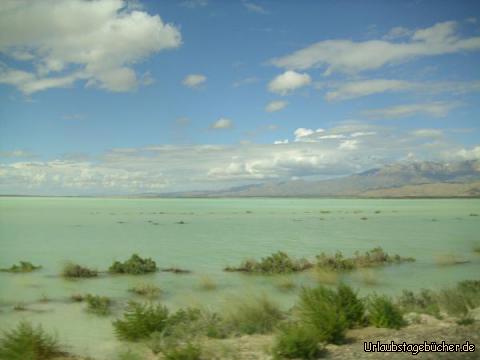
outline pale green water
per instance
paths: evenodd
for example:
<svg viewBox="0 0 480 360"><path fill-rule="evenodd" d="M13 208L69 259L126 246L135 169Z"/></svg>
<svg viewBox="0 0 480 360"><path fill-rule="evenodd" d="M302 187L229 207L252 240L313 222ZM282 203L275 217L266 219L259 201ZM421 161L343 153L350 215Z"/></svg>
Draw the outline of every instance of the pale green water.
<svg viewBox="0 0 480 360"><path fill-rule="evenodd" d="M117 300L117 315L126 300L134 297L126 291L134 284L146 280L157 283L165 292L162 301L171 308L196 304L218 309L233 297L266 293L288 308L293 303L296 293L286 294L275 287L275 277L252 276L222 272L223 266L239 264L245 258L259 258L281 249L294 256L313 258L316 253L340 250L346 254L382 246L387 252L416 257L416 262L374 270L380 283L368 286L357 273L345 278L363 293L370 291L397 293L402 289L437 288L449 285L463 279L478 279L480 272L480 256L472 252L473 245L480 245L480 217L470 216L472 212L480 215L480 200L372 200L286 199L190 199L147 200L52 198L0 198L0 267L7 267L23 259L45 267L40 271L30 274L16 274L0 273L0 328L9 328L24 318L56 330L62 342L70 345L72 351L105 359L119 346L113 335L110 317L104 318L86 313L83 304L72 304L67 300L72 293L90 293L110 296ZM161 267L176 266L192 270L193 274L181 275L166 273L137 277L110 276L80 281L66 281L58 276L63 263L69 260L104 271L115 260L124 260L134 252L154 258ZM434 260L439 256L451 254L472 261L464 265L439 267ZM199 289L199 278L207 275L218 284L217 290L209 292ZM306 273L292 277L300 284L310 284L314 281ZM12 306L19 302L25 303L30 311L14 312ZM52 302L42 303L37 301L45 295Z"/></svg>

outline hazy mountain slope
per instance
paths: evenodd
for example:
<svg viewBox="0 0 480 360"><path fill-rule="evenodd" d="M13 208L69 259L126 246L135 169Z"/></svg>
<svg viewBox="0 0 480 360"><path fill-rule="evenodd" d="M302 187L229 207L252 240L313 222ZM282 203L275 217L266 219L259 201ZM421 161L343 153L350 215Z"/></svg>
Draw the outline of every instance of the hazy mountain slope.
<svg viewBox="0 0 480 360"><path fill-rule="evenodd" d="M277 183L269 183L215 192L205 193L204 196L246 197L261 196L408 196L409 191L420 196L478 196L475 185L467 186L453 186L453 184L466 184L480 181L480 161L474 160L452 163L424 162L397 163L378 169L374 169L358 174L342 178L319 181L308 181L300 180ZM384 191L382 195L378 190L393 189L396 188L404 188L388 192ZM451 184L451 186L440 186L440 184ZM420 187L412 187L416 185L423 185ZM466 195L469 191L471 195Z"/></svg>

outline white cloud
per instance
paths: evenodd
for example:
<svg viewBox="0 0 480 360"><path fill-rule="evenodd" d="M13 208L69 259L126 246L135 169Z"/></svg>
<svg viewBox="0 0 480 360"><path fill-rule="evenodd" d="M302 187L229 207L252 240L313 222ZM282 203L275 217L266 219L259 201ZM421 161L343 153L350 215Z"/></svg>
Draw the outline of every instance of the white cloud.
<svg viewBox="0 0 480 360"><path fill-rule="evenodd" d="M414 136L421 137L425 137L436 138L441 137L445 134L443 134L443 130L439 129L426 128L424 129L418 129L413 131L412 133Z"/></svg>
<svg viewBox="0 0 480 360"><path fill-rule="evenodd" d="M243 4L246 9L251 12L254 12L260 14L268 14L268 12L261 6L257 4L251 2L243 1Z"/></svg>
<svg viewBox="0 0 480 360"><path fill-rule="evenodd" d="M174 26L163 22L159 15L151 15L123 0L86 1L78 0L49 0L34 2L23 0L5 0L0 3L0 52L19 61L28 61L34 68L34 72L8 68L1 69L0 82L13 85L26 94L32 93L50 88L71 86L78 80L86 80L88 86L95 86L111 91L128 91L136 88L140 82L133 66L149 56L160 51L177 47L181 44L181 36L179 30Z"/></svg>
<svg viewBox="0 0 480 360"><path fill-rule="evenodd" d="M388 92L410 92L434 94L443 93L449 93L455 95L471 92L480 91L480 81L476 80L475 81L425 82L417 82L389 79L369 79L367 80L361 80L351 81L317 85L321 89L327 86L330 90L326 91L325 98L328 101L339 101Z"/></svg>
<svg viewBox="0 0 480 360"><path fill-rule="evenodd" d="M470 149L463 149L459 150L454 154L458 157L465 160L475 160L480 159L480 146L476 146Z"/></svg>
<svg viewBox="0 0 480 360"><path fill-rule="evenodd" d="M233 127L233 121L227 118L221 118L219 119L210 125L210 129L229 129Z"/></svg>
<svg viewBox="0 0 480 360"><path fill-rule="evenodd" d="M339 149L354 150L357 148L359 142L357 141L359 140L344 140L346 141L342 141L339 146Z"/></svg>
<svg viewBox="0 0 480 360"><path fill-rule="evenodd" d="M276 77L268 84L268 88L270 92L276 93L281 95L285 95L297 89L308 85L311 83L311 79L309 75L305 73L300 73L293 71L289 70Z"/></svg>
<svg viewBox="0 0 480 360"><path fill-rule="evenodd" d="M329 91L325 94L325 99L329 101L337 101L344 100L390 91L403 91L412 88L412 84L406 81L381 79L373 79L369 80L364 80L347 82L338 84L335 86L335 90Z"/></svg>
<svg viewBox="0 0 480 360"><path fill-rule="evenodd" d="M433 117L445 117L453 109L459 106L459 103L455 102L436 101L438 102L423 103L400 105L385 108L368 110L364 112L365 115L374 119L379 119L386 118L384 119L396 118L409 117L417 115L425 115Z"/></svg>
<svg viewBox="0 0 480 360"><path fill-rule="evenodd" d="M272 59L271 63L278 67L294 70L304 70L312 68L326 67L325 75L329 75L334 72L355 73L367 70L377 69L388 64L396 64L414 59L419 57L458 53L459 52L480 50L480 36L461 38L456 32L456 22L452 21L438 23L429 28L414 31L407 42L392 42L384 40L374 40L359 42L348 40L329 40L321 41L283 57Z"/></svg>
<svg viewBox="0 0 480 360"><path fill-rule="evenodd" d="M289 142L289 140L287 139L283 139L285 140L278 140L274 141L274 144L277 145L284 144L288 144Z"/></svg>
<svg viewBox="0 0 480 360"><path fill-rule="evenodd" d="M208 78L204 75L200 74L191 74L187 76L186 76L182 82L185 86L192 88L196 88L205 83L207 79Z"/></svg>
<svg viewBox="0 0 480 360"><path fill-rule="evenodd" d="M265 106L265 111L270 112L276 112L281 110L285 108L288 104L288 102L286 101L279 100L277 101L273 101L267 104L266 108Z"/></svg>

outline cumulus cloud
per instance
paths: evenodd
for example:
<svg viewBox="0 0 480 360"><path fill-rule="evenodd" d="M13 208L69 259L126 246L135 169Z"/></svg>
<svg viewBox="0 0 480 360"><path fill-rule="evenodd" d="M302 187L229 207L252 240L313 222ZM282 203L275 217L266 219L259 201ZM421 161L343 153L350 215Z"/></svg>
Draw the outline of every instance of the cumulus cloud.
<svg viewBox="0 0 480 360"><path fill-rule="evenodd" d="M222 117L210 125L210 129L218 130L221 129L229 129L233 127L233 122L231 119L225 118Z"/></svg>
<svg viewBox="0 0 480 360"><path fill-rule="evenodd" d="M460 158L466 160L475 160L480 159L480 146L476 146L470 149L466 148L462 149L455 152L455 155Z"/></svg>
<svg viewBox="0 0 480 360"><path fill-rule="evenodd" d="M276 112L284 109L288 104L288 102L287 101L277 100L278 101L273 101L267 104L266 108L265 106L265 111L270 112Z"/></svg>
<svg viewBox="0 0 480 360"><path fill-rule="evenodd" d="M191 74L187 76L186 76L182 82L185 86L192 88L196 88L205 83L207 79L208 78L204 75L200 74Z"/></svg>
<svg viewBox="0 0 480 360"><path fill-rule="evenodd" d="M426 115L432 117L445 117L453 109L459 106L459 103L455 102L437 101L438 102L423 103L399 105L395 106L364 111L365 115L373 119L389 119L407 117L418 115Z"/></svg>
<svg viewBox="0 0 480 360"><path fill-rule="evenodd" d="M444 82L418 82L390 79L368 79L366 80L361 80L342 82L338 82L330 84L318 86L320 89L326 86L330 89L325 94L326 101L339 101L388 92L410 92L436 94L441 93L449 93L455 95L480 91L480 81Z"/></svg>
<svg viewBox="0 0 480 360"><path fill-rule="evenodd" d="M137 87L144 79L138 79L134 65L155 53L180 46L181 42L181 34L174 25L164 23L159 15L152 15L124 0L85 1L81 0L66 0L62 1L50 0L35 2L24 0L8 0L0 2L0 53L17 61L26 62L34 68L28 71L3 66L0 70L0 83L13 85L26 94L30 94L51 88L72 86L78 80L86 80L86 86L93 86L112 91L128 91Z"/></svg>
<svg viewBox="0 0 480 360"><path fill-rule="evenodd" d="M363 71L377 69L390 64L396 64L421 57L456 53L467 51L480 51L480 36L466 37L462 38L456 31L457 23L453 21L448 21L435 24L431 27L417 30L411 33L407 40L402 42L394 42L386 40L374 40L357 42L349 40L327 40L321 41L283 57L272 59L271 63L275 66L291 70L303 70L324 67L326 76L335 72L356 73ZM397 35L402 31L396 30Z"/></svg>
<svg viewBox="0 0 480 360"><path fill-rule="evenodd" d="M268 84L268 88L270 92L276 93L281 95L285 95L299 88L309 85L311 82L311 78L308 74L304 73L299 73L295 71L289 70L276 77Z"/></svg>

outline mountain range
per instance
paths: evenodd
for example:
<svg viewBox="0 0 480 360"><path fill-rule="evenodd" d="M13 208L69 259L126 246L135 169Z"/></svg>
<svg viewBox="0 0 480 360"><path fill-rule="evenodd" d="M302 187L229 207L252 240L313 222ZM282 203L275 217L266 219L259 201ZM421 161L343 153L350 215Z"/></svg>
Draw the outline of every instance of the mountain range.
<svg viewBox="0 0 480 360"><path fill-rule="evenodd" d="M145 194L146 197L281 197L391 197L399 198L408 197L480 197L480 160L469 160L449 163L428 161L400 162L348 176L334 179L313 181L301 180L295 180L279 182L268 182L214 191L196 191L161 194Z"/></svg>

